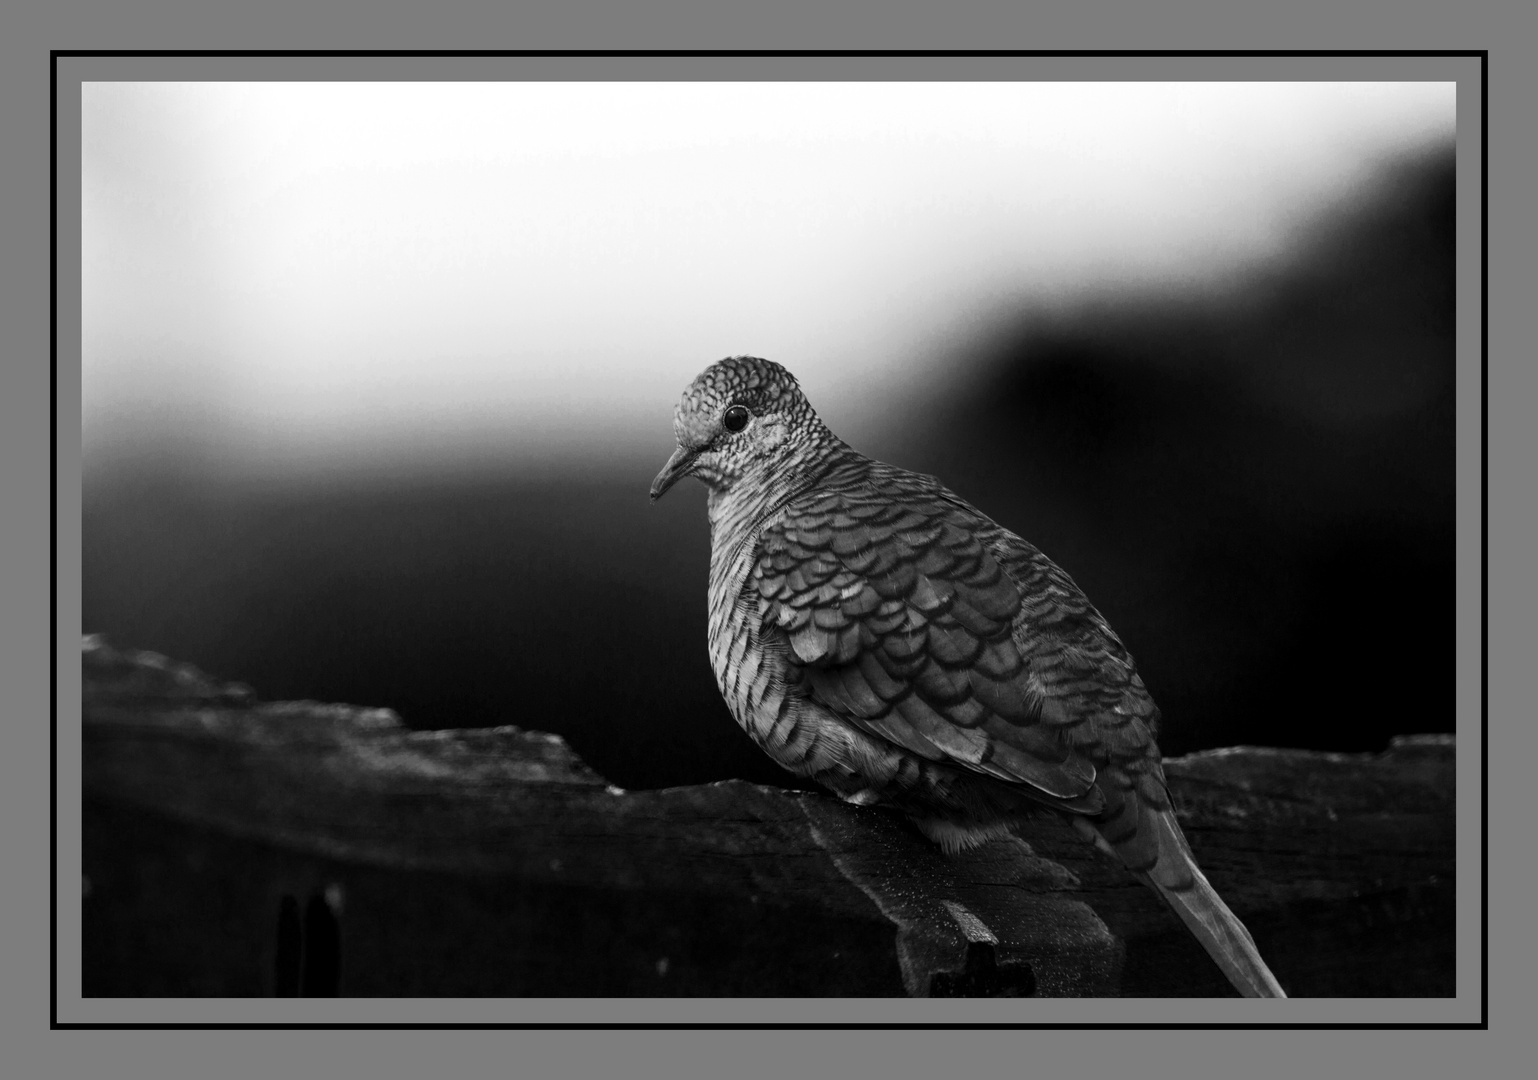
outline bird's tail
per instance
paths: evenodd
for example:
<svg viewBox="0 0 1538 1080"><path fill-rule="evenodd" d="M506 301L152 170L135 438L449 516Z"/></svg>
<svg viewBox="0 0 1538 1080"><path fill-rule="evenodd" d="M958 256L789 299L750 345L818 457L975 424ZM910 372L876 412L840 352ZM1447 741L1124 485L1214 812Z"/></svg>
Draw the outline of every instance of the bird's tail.
<svg viewBox="0 0 1538 1080"><path fill-rule="evenodd" d="M1187 853L1188 867L1184 880L1178 885L1165 884L1156 873L1138 874L1141 879L1157 891L1187 926L1242 995L1249 997L1283 997L1287 996L1260 955L1248 930L1222 899Z"/></svg>
<svg viewBox="0 0 1538 1080"><path fill-rule="evenodd" d="M1111 799L1114 810L1094 823L1079 818L1079 827L1090 832L1095 843L1122 862L1167 902L1244 997L1283 997L1287 996L1259 953L1248 930L1217 893L1197 865L1159 781L1147 775L1130 790L1121 790L1122 799ZM1139 789L1152 786L1149 782L1157 783L1165 805L1154 805L1148 797L1139 798Z"/></svg>

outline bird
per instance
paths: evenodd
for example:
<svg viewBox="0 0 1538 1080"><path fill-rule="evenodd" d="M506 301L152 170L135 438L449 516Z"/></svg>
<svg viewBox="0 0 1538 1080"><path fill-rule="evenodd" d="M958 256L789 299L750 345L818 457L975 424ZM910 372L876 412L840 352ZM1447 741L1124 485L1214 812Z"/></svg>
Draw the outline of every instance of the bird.
<svg viewBox="0 0 1538 1080"><path fill-rule="evenodd" d="M1286 997L1248 932L1203 875L1177 822L1155 739L1160 716L1126 646L1066 572L1029 542L994 521L934 478L867 458L842 441L818 417L792 374L777 362L742 354L714 362L689 383L673 413L676 447L649 489L653 502L689 475L705 485L711 538L708 596L708 652L718 686L735 721L773 761L853 804L898 809L949 856L1009 835L1033 817L1052 813L1162 896L1244 997Z"/></svg>

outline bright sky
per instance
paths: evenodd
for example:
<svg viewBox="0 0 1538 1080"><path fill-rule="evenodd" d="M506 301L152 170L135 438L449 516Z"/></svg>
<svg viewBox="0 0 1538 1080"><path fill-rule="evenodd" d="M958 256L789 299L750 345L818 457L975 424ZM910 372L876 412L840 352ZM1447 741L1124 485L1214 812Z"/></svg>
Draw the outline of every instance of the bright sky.
<svg viewBox="0 0 1538 1080"><path fill-rule="evenodd" d="M751 352L784 362L843 431L933 387L957 345L1009 309L1062 304L1104 290L1214 288L1284 252L1319 209L1351 196L1392 156L1453 137L1453 84L847 83L515 83L87 84L83 101L83 411L87 464L144 432L187 431L238 462L477 454L559 459L603 446L664 444L673 400L699 368L727 353Z"/></svg>

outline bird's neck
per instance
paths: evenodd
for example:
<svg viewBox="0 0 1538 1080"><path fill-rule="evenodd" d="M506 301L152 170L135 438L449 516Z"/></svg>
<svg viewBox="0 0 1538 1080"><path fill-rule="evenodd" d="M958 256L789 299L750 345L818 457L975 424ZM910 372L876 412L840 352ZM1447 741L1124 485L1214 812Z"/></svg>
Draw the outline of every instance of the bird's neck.
<svg viewBox="0 0 1538 1080"><path fill-rule="evenodd" d="M710 488L707 503L712 536L712 545L717 551L738 545L755 533L776 511L798 495L814 486L833 469L864 459L851 448L829 433L825 441L801 451L791 458L741 477L731 484Z"/></svg>
<svg viewBox="0 0 1538 1080"><path fill-rule="evenodd" d="M725 546L733 546L751 534L785 496L778 485L739 483L723 489L710 489L707 501L713 548L719 549Z"/></svg>

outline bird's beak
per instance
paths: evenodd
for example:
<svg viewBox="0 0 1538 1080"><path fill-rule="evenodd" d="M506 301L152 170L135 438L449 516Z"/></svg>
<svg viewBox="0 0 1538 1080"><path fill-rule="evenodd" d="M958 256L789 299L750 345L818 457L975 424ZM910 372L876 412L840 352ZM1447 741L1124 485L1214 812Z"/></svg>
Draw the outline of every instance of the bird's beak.
<svg viewBox="0 0 1538 1080"><path fill-rule="evenodd" d="M654 501L659 498L681 478L689 473L700 452L700 448L686 448L680 445L670 457L651 485L650 498Z"/></svg>

